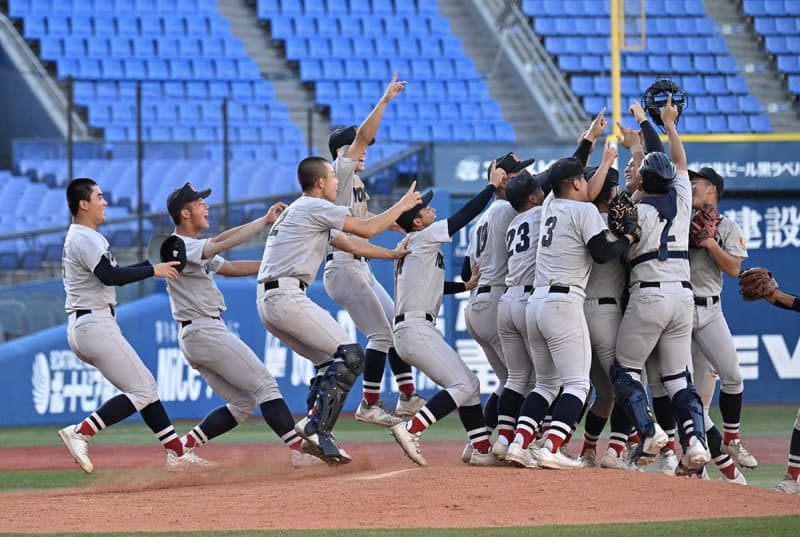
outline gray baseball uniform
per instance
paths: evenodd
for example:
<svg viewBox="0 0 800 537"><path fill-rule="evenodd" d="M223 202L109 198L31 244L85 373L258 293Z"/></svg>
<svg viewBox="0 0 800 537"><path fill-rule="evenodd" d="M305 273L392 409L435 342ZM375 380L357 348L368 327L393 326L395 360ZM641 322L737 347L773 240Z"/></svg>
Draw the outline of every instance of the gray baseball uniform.
<svg viewBox="0 0 800 537"><path fill-rule="evenodd" d="M505 290L505 279L508 269L508 253L506 249L506 233L509 225L517 213L507 200L496 199L479 218L476 224L475 241L475 257L480 273L478 284L468 306L470 310L469 319L470 334L479 343L498 378L498 383L495 393L499 396L505 384L508 373L497 328L498 303Z"/></svg>
<svg viewBox="0 0 800 537"><path fill-rule="evenodd" d="M117 263L104 236L95 230L79 224L71 224L66 235L62 260L63 282L66 294L66 310L68 314L67 338L70 347L79 359L97 368L110 383L126 394L138 411L159 399L156 382L152 374L143 363L136 352L123 336L113 313L113 306L117 305L115 288L103 284L93 272L102 257L106 257L114 268Z"/></svg>
<svg viewBox="0 0 800 537"><path fill-rule="evenodd" d="M534 291L528 301L526 312L527 330L537 378L534 390L552 404L563 384L564 393L585 401L589 390L589 375L591 360L591 348L587 323L584 311L585 289L593 263L587 244L591 238L603 232L606 227L596 206L590 203L556 198L550 193L542 208L540 230L540 242L536 259ZM565 425L568 433L572 423Z"/></svg>
<svg viewBox="0 0 800 537"><path fill-rule="evenodd" d="M246 344L229 330L220 316L226 309L224 298L214 280L215 273L223 267L225 260L219 255L204 259L202 253L207 240L178 235L186 244L187 264L177 279L166 282L173 318L180 324L179 345L189 364L200 373L216 393L226 400L228 408L237 422L241 423L252 415L256 405L281 397L277 383L262 362Z"/></svg>
<svg viewBox="0 0 800 537"><path fill-rule="evenodd" d="M339 346L354 342L326 310L315 304L306 296L305 290L314 280L331 238L332 230L342 230L346 216L350 213L350 208L335 205L324 199L303 195L287 207L274 224L267 239L258 277L258 310L260 319L267 329L291 348L317 365L330 361Z"/></svg>
<svg viewBox="0 0 800 537"><path fill-rule="evenodd" d="M738 394L743 392L743 381L734 344L730 330L723 315L720 298L723 282L722 272L706 248L691 248L690 252L691 270L691 280L695 297L694 320L692 335L693 344L701 351L702 356L693 355L695 375L701 374L708 369L698 362L706 357L719 375L721 382L721 391L732 394ZM741 230L737 224L728 218L723 216L717 227L717 242L728 254L744 259L748 257ZM702 378L695 378L695 383L700 386Z"/></svg>
<svg viewBox="0 0 800 537"><path fill-rule="evenodd" d="M472 267L477 265L477 260L475 255L476 237L477 226L473 225L469 232L469 240L467 248L466 255L469 259L470 265ZM467 332L471 334L473 333L473 328L472 328L469 316L470 308L469 306L475 295L476 288L474 288L469 291L469 297L467 303L464 308L464 321Z"/></svg>
<svg viewBox="0 0 800 537"><path fill-rule="evenodd" d="M392 347L392 325L390 319L393 314L394 306L392 299L374 276L370 268L368 260L355 257L350 253L330 248L325 266L323 280L326 291L334 300L348 311L356 326L367 338L368 342L366 348L385 353ZM341 156L333 164L338 183L336 204L350 208L352 216L362 219L369 218L367 203L369 198L362 181L356 173L358 161ZM352 240L366 240L357 236L349 235Z"/></svg>
<svg viewBox="0 0 800 537"><path fill-rule="evenodd" d="M609 369L615 358L617 335L622 316L622 298L626 282L625 270L621 260L602 264L594 262L589 277L586 288L586 299L584 303L584 311L589 332L592 352L591 379L596 391L596 396L591 411L599 417L608 417L613 407L614 399L614 392L609 375ZM608 213L601 213L602 220L607 223Z"/></svg>
<svg viewBox="0 0 800 537"><path fill-rule="evenodd" d="M536 254L538 247L541 207L537 206L518 214L509 224L506 236L506 242L508 258L508 271L505 281L506 291L500 299L498 306L497 329L508 372L505 387L525 396L535 384L535 375L528 337L525 313L528 300L533 288Z"/></svg>
<svg viewBox="0 0 800 537"><path fill-rule="evenodd" d="M630 299L620 326L616 349L617 360L622 367L642 371L646 359L655 348L662 375L667 376L678 375L686 370L691 352L691 337L693 296L690 283L690 271L687 251L692 199L691 187L687 171L680 171L672 183L676 196L676 213L669 229L665 232L666 221L654 206L642 202L638 204L639 223L642 229L642 239L627 250L626 258L632 266L629 280ZM663 261L655 257L643 261L643 255L651 255L664 247L674 255L685 255L685 257L669 257ZM667 244L662 247L662 236L666 232Z"/></svg>
<svg viewBox="0 0 800 537"><path fill-rule="evenodd" d="M456 351L447 344L435 323L442 302L445 268L441 245L451 241L447 220L439 220L422 230L407 234L409 254L395 263L396 322L394 326L394 337L397 351L407 362L420 370L449 393L458 406L480 405L480 386L478 378L463 362Z"/></svg>

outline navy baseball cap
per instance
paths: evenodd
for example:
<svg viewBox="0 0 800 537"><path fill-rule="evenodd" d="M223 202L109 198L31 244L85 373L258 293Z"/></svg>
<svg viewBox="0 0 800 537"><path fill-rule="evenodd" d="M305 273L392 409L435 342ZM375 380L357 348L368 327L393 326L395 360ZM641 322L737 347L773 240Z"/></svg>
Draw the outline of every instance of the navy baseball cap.
<svg viewBox="0 0 800 537"><path fill-rule="evenodd" d="M616 168L610 167L606 175L606 178L604 184L604 188L612 186L617 186L619 183L619 173ZM584 168L584 176L588 182L598 169L597 166L588 166Z"/></svg>
<svg viewBox="0 0 800 537"><path fill-rule="evenodd" d="M338 148L351 144L355 141L357 129L357 126L353 125L348 127L339 127L333 130L329 138L329 150L334 161L337 157ZM368 145L372 145L376 142L374 138Z"/></svg>
<svg viewBox="0 0 800 537"><path fill-rule="evenodd" d="M583 178L584 166L578 158L574 157L569 157L560 159L554 163L543 173L546 174L548 184L552 186L564 180L576 178Z"/></svg>
<svg viewBox="0 0 800 537"><path fill-rule="evenodd" d="M422 195L422 202L418 204L413 208L403 213L397 218L396 223L407 232L411 232L411 228L413 227L413 221L419 212L419 211L428 206L434 194L432 190L430 190Z"/></svg>
<svg viewBox="0 0 800 537"><path fill-rule="evenodd" d="M518 156L513 151L495 159L495 167L502 169L508 174L516 173L522 171L535 162L534 158L524 160L520 160ZM487 180L490 178L491 166L487 172Z"/></svg>
<svg viewBox="0 0 800 537"><path fill-rule="evenodd" d="M700 178L705 179L712 183L717 189L720 198L722 196L724 189L724 180L712 167L701 167L698 171L688 170L689 177L690 179Z"/></svg>
<svg viewBox="0 0 800 537"><path fill-rule="evenodd" d="M509 180L506 185L506 197L510 204L517 210L524 205L526 199L538 188L542 187L547 178L542 174L534 176L525 169L517 175Z"/></svg>
<svg viewBox="0 0 800 537"><path fill-rule="evenodd" d="M167 205L168 213L175 217L186 204L198 199L205 199L212 193L210 188L200 191L196 190L191 183L187 182L180 189L176 189L171 193L167 199Z"/></svg>

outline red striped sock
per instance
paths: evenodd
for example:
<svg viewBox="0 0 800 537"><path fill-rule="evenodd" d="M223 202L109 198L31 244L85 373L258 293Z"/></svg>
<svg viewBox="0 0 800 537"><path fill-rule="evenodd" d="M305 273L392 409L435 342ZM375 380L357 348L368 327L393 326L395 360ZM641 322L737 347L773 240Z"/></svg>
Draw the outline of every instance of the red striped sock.
<svg viewBox="0 0 800 537"><path fill-rule="evenodd" d="M363 396L364 401L370 406L375 405L379 401L380 397L380 393L368 392L364 391Z"/></svg>
<svg viewBox="0 0 800 537"><path fill-rule="evenodd" d="M545 442L549 441L552 445L551 453L554 453L559 450L560 447L565 443L565 439L561 438L559 435L552 433L547 433Z"/></svg>
<svg viewBox="0 0 800 537"><path fill-rule="evenodd" d="M787 468L787 472L791 477L794 480L798 480L799 477L800 479L800 467L794 466L788 466Z"/></svg>
<svg viewBox="0 0 800 537"><path fill-rule="evenodd" d="M730 443L732 440L739 439L739 431L733 432L724 431L723 436L723 443L726 444Z"/></svg>
<svg viewBox="0 0 800 537"><path fill-rule="evenodd" d="M165 449L173 451L176 455L180 457L184 454L184 449L183 444L180 439L177 435L176 437L168 441L162 443Z"/></svg>
<svg viewBox="0 0 800 537"><path fill-rule="evenodd" d="M415 392L415 387L413 382L405 382L401 384L398 384L398 388L399 392L403 394L407 398L411 396Z"/></svg>
<svg viewBox="0 0 800 537"><path fill-rule="evenodd" d="M472 444L473 448L479 452L484 454L489 452L491 448L491 445L488 439L482 439L477 441Z"/></svg>
<svg viewBox="0 0 800 537"><path fill-rule="evenodd" d="M426 429L427 427L421 419L415 415L408 423L407 428L408 431L413 434L420 433Z"/></svg>
<svg viewBox="0 0 800 537"><path fill-rule="evenodd" d="M637 431L628 436L628 442L631 443L637 444L641 443L641 439Z"/></svg>
<svg viewBox="0 0 800 537"><path fill-rule="evenodd" d="M92 437L96 432L95 430L89 422L89 419L87 418L80 423L76 429L77 433Z"/></svg>

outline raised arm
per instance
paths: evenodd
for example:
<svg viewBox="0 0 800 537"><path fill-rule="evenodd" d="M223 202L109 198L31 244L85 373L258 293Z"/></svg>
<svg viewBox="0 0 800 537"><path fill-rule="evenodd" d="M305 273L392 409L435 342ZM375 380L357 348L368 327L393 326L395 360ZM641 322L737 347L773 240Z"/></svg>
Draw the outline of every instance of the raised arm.
<svg viewBox="0 0 800 537"><path fill-rule="evenodd" d="M415 191L416 181L413 181L405 195L394 205L382 213L367 219L361 220L351 216L346 216L342 230L366 238L370 238L391 227L403 212L412 209L422 201L420 193Z"/></svg>
<svg viewBox="0 0 800 537"><path fill-rule="evenodd" d="M382 97L358 128L354 142L350 145L346 153L346 157L352 159L359 159L367 146L374 140L387 104L393 100L407 85L407 81L397 81L398 73L395 72L392 80L387 86L385 91Z"/></svg>
<svg viewBox="0 0 800 537"><path fill-rule="evenodd" d="M589 157L596 139L602 135L607 125L607 122L604 116L606 110L605 106L595 117L587 130L579 141L578 147L573 155L581 161L584 167L587 165Z"/></svg>
<svg viewBox="0 0 800 537"><path fill-rule="evenodd" d="M489 202L499 186L504 185L507 180L507 175L505 171L500 168L496 168L496 161L493 160L490 167L490 183L481 191L472 198L458 211L447 219L448 227L448 232L451 237L468 224L473 219L480 214Z"/></svg>
<svg viewBox="0 0 800 537"><path fill-rule="evenodd" d="M287 206L285 203L279 202L271 206L268 212L263 216L256 219L251 222L227 230L207 240L203 249L202 258L207 259L221 252L247 242L256 236L266 226L274 223L282 212Z"/></svg>
<svg viewBox="0 0 800 537"><path fill-rule="evenodd" d="M338 234L335 239L331 241L331 244L338 249L346 251L358 256L373 259L395 259L402 258L410 252L404 247L407 241L403 241L396 249L392 250L377 246L364 241L356 241L352 240L344 234Z"/></svg>
<svg viewBox="0 0 800 537"><path fill-rule="evenodd" d="M677 172L688 172L688 165L685 151L675 124L678 116L678 110L672 103L672 95L669 94L666 106L661 109L661 118L667 133L670 150L670 156L676 168Z"/></svg>
<svg viewBox="0 0 800 537"><path fill-rule="evenodd" d="M664 147L658 134L638 101L634 101L630 106L629 111L634 117L637 123L639 124L644 141L644 145L645 153L654 152L664 152Z"/></svg>
<svg viewBox="0 0 800 537"><path fill-rule="evenodd" d="M587 195L589 200L595 200L602 190L609 169L617 158L618 154L617 150L610 142L606 142L604 147L603 158L601 164L589 180L587 186Z"/></svg>

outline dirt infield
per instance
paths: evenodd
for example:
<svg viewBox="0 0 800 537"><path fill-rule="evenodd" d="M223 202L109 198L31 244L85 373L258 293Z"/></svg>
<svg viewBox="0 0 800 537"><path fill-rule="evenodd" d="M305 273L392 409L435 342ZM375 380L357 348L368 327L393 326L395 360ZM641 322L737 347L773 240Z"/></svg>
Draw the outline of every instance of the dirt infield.
<svg viewBox="0 0 800 537"><path fill-rule="evenodd" d="M167 474L163 469L163 453L158 447L94 446L91 452L96 467L118 469L84 487L0 494L0 532L226 530L271 529L403 527L474 527L601 523L800 514L800 497L749 487L656 475L595 469L566 472L504 468L475 468L466 466L457 458L464 444L453 442L423 442L423 450L431 466L419 469L402 456L398 446L388 443L347 444L355 462L339 468L292 469L286 449L278 445L224 445L203 447L202 456L222 462L222 467L206 474ZM0 448L0 469L78 469L62 448ZM787 440L762 438L748 442L764 464L784 462ZM321 496L346 498L346 502L326 508L320 502Z"/></svg>

